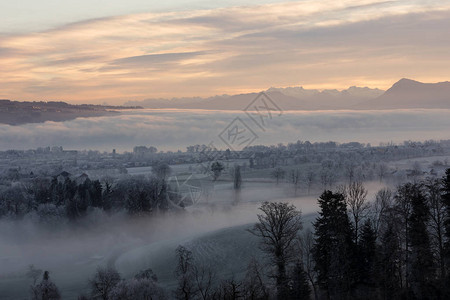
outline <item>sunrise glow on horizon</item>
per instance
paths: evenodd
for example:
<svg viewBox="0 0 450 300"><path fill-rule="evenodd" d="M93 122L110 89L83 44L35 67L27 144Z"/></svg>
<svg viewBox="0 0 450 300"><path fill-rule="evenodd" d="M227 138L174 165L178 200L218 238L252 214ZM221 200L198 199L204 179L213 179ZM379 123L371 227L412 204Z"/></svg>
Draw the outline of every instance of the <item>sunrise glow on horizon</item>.
<svg viewBox="0 0 450 300"><path fill-rule="evenodd" d="M184 1L170 1L160 6L133 0L128 7L119 1L78 1L78 6L69 1L58 17L51 17L53 1L43 1L40 5L30 4L29 10L20 10L12 4L1 4L0 39L0 99L24 100L58 100L76 103L99 103L122 104L126 101L159 98L207 96L256 92L273 87L300 86L319 89L330 88L343 89L353 86L387 89L398 80L405 77L425 82L438 82L450 80L450 39L447 32L450 27L450 1L380 1L372 0L350 1L243 1L226 1L222 4L210 4L200 1L184 7ZM94 6L102 4L106 6L100 15ZM25 20L28 15L30 26Z"/></svg>

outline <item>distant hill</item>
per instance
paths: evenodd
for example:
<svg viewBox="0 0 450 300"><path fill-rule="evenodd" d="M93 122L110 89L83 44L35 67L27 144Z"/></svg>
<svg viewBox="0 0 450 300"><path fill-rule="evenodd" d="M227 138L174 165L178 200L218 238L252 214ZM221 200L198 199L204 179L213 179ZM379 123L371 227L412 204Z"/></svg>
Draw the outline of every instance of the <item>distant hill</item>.
<svg viewBox="0 0 450 300"><path fill-rule="evenodd" d="M47 121L53 121L60 122L75 119L79 117L94 117L113 114L117 113L117 110L126 109L137 109L143 107L129 106L108 106L84 104L80 105L73 105L63 102L24 102L5 100L0 100L0 124L19 125L29 123L41 123Z"/></svg>
<svg viewBox="0 0 450 300"><path fill-rule="evenodd" d="M290 87L286 88L271 88L265 91L283 110L307 110L330 109L337 109L348 108L369 99L375 98L382 94L383 90L357 87L350 87L349 89L340 91L336 90L325 90L305 89L302 87ZM148 108L169 108L192 109L231 110L243 110L259 93L246 93L248 94L228 95L224 95L205 98L198 97L194 98L153 99L148 99L141 101L137 101L127 102L126 105L139 105Z"/></svg>
<svg viewBox="0 0 450 300"><path fill-rule="evenodd" d="M325 110L348 109L368 109L372 110L389 109L432 108L450 108L450 82L430 83L423 83L408 79L401 79L386 91L364 87L351 87L345 90L325 90L305 89L301 87L271 88L265 91L283 110ZM217 110L242 110L256 97L258 93L249 93L247 94L214 96L209 98L199 98L148 99L141 101L129 102L125 105L140 105L146 108L210 109Z"/></svg>
<svg viewBox="0 0 450 300"><path fill-rule="evenodd" d="M424 83L404 78L395 83L393 86L380 96L374 99L366 101L354 106L354 108L361 109L398 109L421 108L450 108L450 82L430 83Z"/></svg>

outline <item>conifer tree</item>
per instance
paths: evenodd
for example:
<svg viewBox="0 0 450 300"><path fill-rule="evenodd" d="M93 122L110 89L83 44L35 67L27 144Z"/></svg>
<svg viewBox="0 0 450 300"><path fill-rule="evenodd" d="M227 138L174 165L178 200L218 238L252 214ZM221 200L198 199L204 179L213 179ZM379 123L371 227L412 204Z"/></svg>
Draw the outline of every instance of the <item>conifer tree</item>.
<svg viewBox="0 0 450 300"><path fill-rule="evenodd" d="M354 244L352 240L353 230L347 213L347 209L345 199L342 194L329 191L325 191L318 200L320 208L319 216L314 223L315 231L315 244L313 248L313 256L316 262L316 269L318 273L318 281L320 286L326 293L328 299L342 299L348 297L353 283L352 267L353 263L352 260L354 249Z"/></svg>

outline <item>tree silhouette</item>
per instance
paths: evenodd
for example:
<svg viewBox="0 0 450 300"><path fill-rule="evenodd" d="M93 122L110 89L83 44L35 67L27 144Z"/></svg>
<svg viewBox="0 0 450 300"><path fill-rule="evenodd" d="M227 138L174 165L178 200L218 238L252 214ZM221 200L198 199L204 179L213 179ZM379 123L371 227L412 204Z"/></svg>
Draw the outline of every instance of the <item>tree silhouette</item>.
<svg viewBox="0 0 450 300"><path fill-rule="evenodd" d="M254 225L249 231L253 234L261 238L261 249L271 256L272 263L276 266L276 275L277 295L279 299L284 299L288 294L286 267L289 262L291 262L294 256L293 249L293 243L302 227L301 216L301 212L296 210L295 206L284 203L274 203L264 202L260 208L263 214L258 214L258 218L259 222Z"/></svg>

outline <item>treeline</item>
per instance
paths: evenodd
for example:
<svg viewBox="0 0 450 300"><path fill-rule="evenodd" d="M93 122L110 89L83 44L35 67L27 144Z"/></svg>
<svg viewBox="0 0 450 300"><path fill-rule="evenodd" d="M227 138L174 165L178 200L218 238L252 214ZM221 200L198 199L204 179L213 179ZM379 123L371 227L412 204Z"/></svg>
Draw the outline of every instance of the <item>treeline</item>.
<svg viewBox="0 0 450 300"><path fill-rule="evenodd" d="M157 211L168 211L170 201L168 194L170 190L166 178L171 170L166 164L155 166L154 176L125 176L115 181L107 179L101 181L89 179L86 175L76 178L72 178L65 172L51 178L37 178L25 183L18 183L0 191L0 218L19 219L29 216L40 222L53 224L70 220L76 220L87 215L89 211L96 210L107 212L115 212L124 210L132 215L147 214ZM172 198L176 196L174 192Z"/></svg>
<svg viewBox="0 0 450 300"><path fill-rule="evenodd" d="M403 184L394 191L383 189L378 192L374 201L367 201L367 191L361 183L355 182L340 187L335 191L325 190L318 200L320 210L311 230L303 231L301 213L292 205L284 203L262 203L256 224L247 231L260 238L262 251L267 254L267 259L260 262L253 258L248 265L244 278L218 278L216 270L204 261L199 261L189 249L180 245L176 250L177 266L174 272L177 279L177 287L171 291L162 289L151 269L141 272L131 279L123 280L114 268L99 269L90 282L91 292L80 299L244 299L439 299L450 299L450 168L443 178ZM47 285L48 275L44 275L42 282Z"/></svg>
<svg viewBox="0 0 450 300"><path fill-rule="evenodd" d="M281 299L309 299L313 296L317 299L450 299L450 168L442 179L429 179L419 182L402 184L393 192L387 189L379 190L373 203L367 200L367 191L361 183L355 182L340 187L335 191L324 191L318 201L320 209L319 215L313 224L313 231L304 233L300 238L292 233L298 233L299 212L294 207L282 203L276 204L264 204L261 209L265 213L259 216L259 221L251 231L262 239L262 249L269 254L276 293L274 297ZM300 246L294 247L297 238Z"/></svg>
<svg viewBox="0 0 450 300"><path fill-rule="evenodd" d="M260 263L253 261L249 264L247 274L243 280L215 278L214 269L202 266L202 262L196 262L190 251L182 247L177 248L178 264L178 288L173 295L177 299L387 299L450 299L450 168L442 179L435 178L401 185L394 191L383 189L378 192L374 201L367 201L367 191L361 183L357 182L338 187L336 191L325 190L318 200L320 210L311 231L302 232L301 214L294 206L283 203L263 203L258 221L249 231L261 239L261 248L267 255L267 260Z"/></svg>

